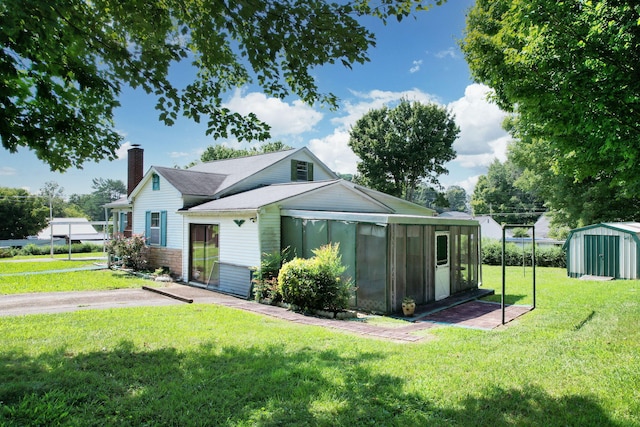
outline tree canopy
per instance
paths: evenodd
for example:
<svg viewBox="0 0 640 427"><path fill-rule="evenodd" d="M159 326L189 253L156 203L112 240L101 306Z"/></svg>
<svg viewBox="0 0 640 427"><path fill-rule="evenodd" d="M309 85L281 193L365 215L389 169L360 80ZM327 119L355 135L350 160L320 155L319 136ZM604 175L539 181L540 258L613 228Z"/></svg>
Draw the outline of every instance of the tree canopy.
<svg viewBox="0 0 640 427"><path fill-rule="evenodd" d="M487 174L480 176L474 190L471 201L471 205L474 215L480 215L491 214L498 223L523 224L534 223L545 209L543 201L535 191L525 191L516 184L524 171L509 159L503 163L496 159L489 167Z"/></svg>
<svg viewBox="0 0 640 427"><path fill-rule="evenodd" d="M21 239L36 234L46 226L49 216L49 201L45 198L32 195L23 189L0 187L0 239Z"/></svg>
<svg viewBox="0 0 640 427"><path fill-rule="evenodd" d="M266 143L258 147L252 147L248 149L238 149L218 144L207 147L200 157L200 161L203 162L226 159L250 156L255 155L292 149L293 147L287 145L279 141L272 142Z"/></svg>
<svg viewBox="0 0 640 427"><path fill-rule="evenodd" d="M367 16L401 19L443 0L384 0L373 6L369 0L334 2L319 0L248 1L148 0L5 0L0 3L0 136L3 147L14 153L19 147L28 147L54 170L63 171L71 167L81 167L86 160L114 159L123 136L114 128L114 109L120 105L119 96L123 87L140 88L156 97L160 121L171 126L180 114L195 121L206 120L208 135L264 140L269 136L268 127L253 114L243 116L223 106L223 96L234 88L256 82L268 95L281 98L292 94L311 104L318 102L336 107L336 96L320 92L313 75L314 67L338 62L347 67L368 61L367 51L375 42L375 37L358 19ZM183 85L174 84L169 77L169 67L181 61L189 61L197 70L193 80Z"/></svg>
<svg viewBox="0 0 640 427"><path fill-rule="evenodd" d="M455 122L454 117L446 108L433 104L424 104L402 100L397 106L392 108L385 106L379 109L371 110L356 122L350 132L349 146L360 159L357 166L359 182L378 190L396 196L412 200L416 189L422 181L432 184L438 185L438 175L449 173L443 164L455 158L456 154L452 146L460 131Z"/></svg>
<svg viewBox="0 0 640 427"><path fill-rule="evenodd" d="M640 83L638 66L640 62L640 8L635 0L577 1L535 0L477 0L468 15L466 33L461 45L475 80L488 85L495 91L494 99L502 109L518 114L520 135L551 143L552 166L557 174L578 182L602 181L600 177L605 175L614 191L636 193L640 190L640 176L637 172L640 160Z"/></svg>

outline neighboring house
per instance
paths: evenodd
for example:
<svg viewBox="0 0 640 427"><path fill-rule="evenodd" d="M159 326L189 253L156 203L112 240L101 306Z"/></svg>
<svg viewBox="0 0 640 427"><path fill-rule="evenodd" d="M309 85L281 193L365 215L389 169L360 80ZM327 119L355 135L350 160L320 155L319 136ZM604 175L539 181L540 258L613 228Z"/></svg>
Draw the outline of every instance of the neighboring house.
<svg viewBox="0 0 640 427"><path fill-rule="evenodd" d="M45 241L50 240L53 234L53 239L65 239L66 242L77 243L103 243L106 237L103 232L98 232L86 218L53 218L50 224L45 228L39 232L36 239Z"/></svg>
<svg viewBox="0 0 640 427"><path fill-rule="evenodd" d="M564 245L567 255L567 272L569 277L580 277L584 275L603 276L619 279L640 279L640 223L634 222L622 222L620 223L601 223L571 230Z"/></svg>
<svg viewBox="0 0 640 427"><path fill-rule="evenodd" d="M204 163L188 169L178 169L153 166L143 176L124 202L110 204L115 218L120 218L130 209L133 217L128 222L134 234L144 234L150 247L150 262L153 267L165 266L187 283L249 298L251 291L251 268L259 266L263 254L278 252L289 246L291 254L308 257L313 249L330 242L340 242L342 259L357 287L354 303L357 307L383 312L399 311L404 295L413 296L419 304L442 299L458 292L476 288L480 282L479 228L477 220L436 218L433 210L340 179L307 148Z"/></svg>
<svg viewBox="0 0 640 427"><path fill-rule="evenodd" d="M481 237L491 239L502 240L502 226L498 223L489 215L472 217L473 216L465 212L451 211L440 213L439 217L443 218L472 219L476 220L480 224L481 232ZM509 238L512 234L511 230L506 230L506 237Z"/></svg>

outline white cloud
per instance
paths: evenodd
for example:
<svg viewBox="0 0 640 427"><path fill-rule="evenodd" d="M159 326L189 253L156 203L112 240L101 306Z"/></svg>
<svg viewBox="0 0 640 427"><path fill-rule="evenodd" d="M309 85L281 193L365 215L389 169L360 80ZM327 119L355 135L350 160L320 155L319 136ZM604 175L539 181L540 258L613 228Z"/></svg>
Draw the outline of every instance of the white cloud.
<svg viewBox="0 0 640 427"><path fill-rule="evenodd" d="M459 54L456 48L452 47L449 47L448 49L440 51L436 53L435 52L435 57L440 58L440 59L448 57L450 58L454 58L454 59L459 57Z"/></svg>
<svg viewBox="0 0 640 427"><path fill-rule="evenodd" d="M0 168L0 176L11 176L16 175L17 171L16 169L11 167L5 166L1 167Z"/></svg>
<svg viewBox="0 0 640 427"><path fill-rule="evenodd" d="M120 160L127 159L128 150L134 145L129 141L127 141L119 147L116 151L117 159Z"/></svg>
<svg viewBox="0 0 640 427"><path fill-rule="evenodd" d="M192 155L191 153L183 152L177 152L173 151L175 152L170 152L169 155L172 158L178 158L191 157Z"/></svg>
<svg viewBox="0 0 640 427"><path fill-rule="evenodd" d="M308 143L309 148L317 157L334 171L344 174L355 174L358 158L348 145L349 137L349 132L344 129L335 129L333 133L321 139L313 139Z"/></svg>
<svg viewBox="0 0 640 427"><path fill-rule="evenodd" d="M410 73L414 73L420 70L421 66L423 62L422 60L414 60L413 62L413 66L411 67L409 71Z"/></svg>
<svg viewBox="0 0 640 427"><path fill-rule="evenodd" d="M469 168L489 165L496 157L503 162L506 158L507 145L511 138L502 127L502 123L507 114L486 99L491 90L487 86L478 84L472 84L466 88L464 97L452 102L448 106L455 115L455 119L461 130L459 138L453 145L458 155L455 161L465 168Z"/></svg>
<svg viewBox="0 0 640 427"><path fill-rule="evenodd" d="M296 135L313 130L315 125L322 119L323 114L315 110L298 99L289 104L277 98L269 97L262 93L254 92L244 94L242 90L236 90L231 98L224 106L243 115L253 112L258 118L271 126L271 133L272 137L276 137L286 135Z"/></svg>

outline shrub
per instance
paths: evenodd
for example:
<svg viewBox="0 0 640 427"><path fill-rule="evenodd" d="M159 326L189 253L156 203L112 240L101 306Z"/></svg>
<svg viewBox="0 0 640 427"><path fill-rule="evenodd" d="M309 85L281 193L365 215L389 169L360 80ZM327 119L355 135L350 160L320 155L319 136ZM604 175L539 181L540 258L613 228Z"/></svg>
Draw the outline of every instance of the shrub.
<svg viewBox="0 0 640 427"><path fill-rule="evenodd" d="M28 256L33 255L47 255L51 253L51 245L40 245L30 244L25 246L16 253L19 255L24 255ZM71 245L71 253L88 253L102 251L102 245L91 243L80 243ZM69 252L69 245L54 245L53 250L54 254L64 254Z"/></svg>
<svg viewBox="0 0 640 427"><path fill-rule="evenodd" d="M106 249L109 256L114 256L118 258L116 264L121 263L124 267L131 268L136 271L143 270L147 264L147 247L144 235L137 235L127 238L121 235L116 235L106 244Z"/></svg>
<svg viewBox="0 0 640 427"><path fill-rule="evenodd" d="M347 268L342 265L338 244L333 245L329 244L313 251L314 257L310 259L295 258L289 262L283 265L278 276L278 283L284 302L292 304L304 311L313 310L329 310L335 312L348 308L351 295L354 289L350 280L344 280L341 276Z"/></svg>
<svg viewBox="0 0 640 427"><path fill-rule="evenodd" d="M12 258L14 255L14 251L10 248L0 248L0 258Z"/></svg>
<svg viewBox="0 0 640 427"><path fill-rule="evenodd" d="M259 268L254 269L253 280L252 278L254 296L255 300L259 302L265 300L269 300L272 304L276 304L282 301L282 295L279 288L277 279L282 264L282 260L286 258L289 248L286 248L280 252L268 253L264 253L262 257L261 264Z"/></svg>
<svg viewBox="0 0 640 427"><path fill-rule="evenodd" d="M562 268L566 267L566 255L562 247L555 246L551 247L542 247L536 246L536 265L542 267L558 267ZM482 240L482 263L488 265L502 265L502 242L495 240ZM513 243L507 243L505 246L505 264L508 266L521 266L523 263L523 248ZM531 247L525 247L524 261L526 266L531 266Z"/></svg>

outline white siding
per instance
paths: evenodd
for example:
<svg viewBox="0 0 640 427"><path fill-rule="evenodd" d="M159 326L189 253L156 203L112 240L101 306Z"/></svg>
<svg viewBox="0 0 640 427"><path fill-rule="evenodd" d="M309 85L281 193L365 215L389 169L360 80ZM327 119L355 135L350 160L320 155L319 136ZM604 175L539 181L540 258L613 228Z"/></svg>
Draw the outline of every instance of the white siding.
<svg viewBox="0 0 640 427"><path fill-rule="evenodd" d="M291 160L297 160L314 163L314 175L313 180L316 181L335 179L335 177L326 172L323 166L315 162L313 158L303 151L297 153L291 157L285 159L270 166L248 178L240 183L232 189L232 193L236 193L259 187L263 185L291 182Z"/></svg>
<svg viewBox="0 0 640 427"><path fill-rule="evenodd" d="M379 213L389 213L390 211L384 206L374 202L363 195L362 197L356 192L342 186L334 185L329 188L321 189L305 195L285 201L281 205L282 209L320 210L329 211L352 212Z"/></svg>
<svg viewBox="0 0 640 427"><path fill-rule="evenodd" d="M166 247L170 248L181 249L183 241L183 231L182 216L176 213L180 209L183 207L183 201L180 193L160 175L160 190L152 190L152 181L150 178L140 190L135 198L133 205L133 227L132 229L134 234L145 234L145 211L167 211L167 234Z"/></svg>
<svg viewBox="0 0 640 427"><path fill-rule="evenodd" d="M633 279L637 278L637 245L632 235L628 233L606 227L596 227L574 232L569 243L567 256L569 261L569 275L579 276L586 274L584 236L588 235L615 236L619 236L619 247L620 263L619 270L620 278L625 279Z"/></svg>

